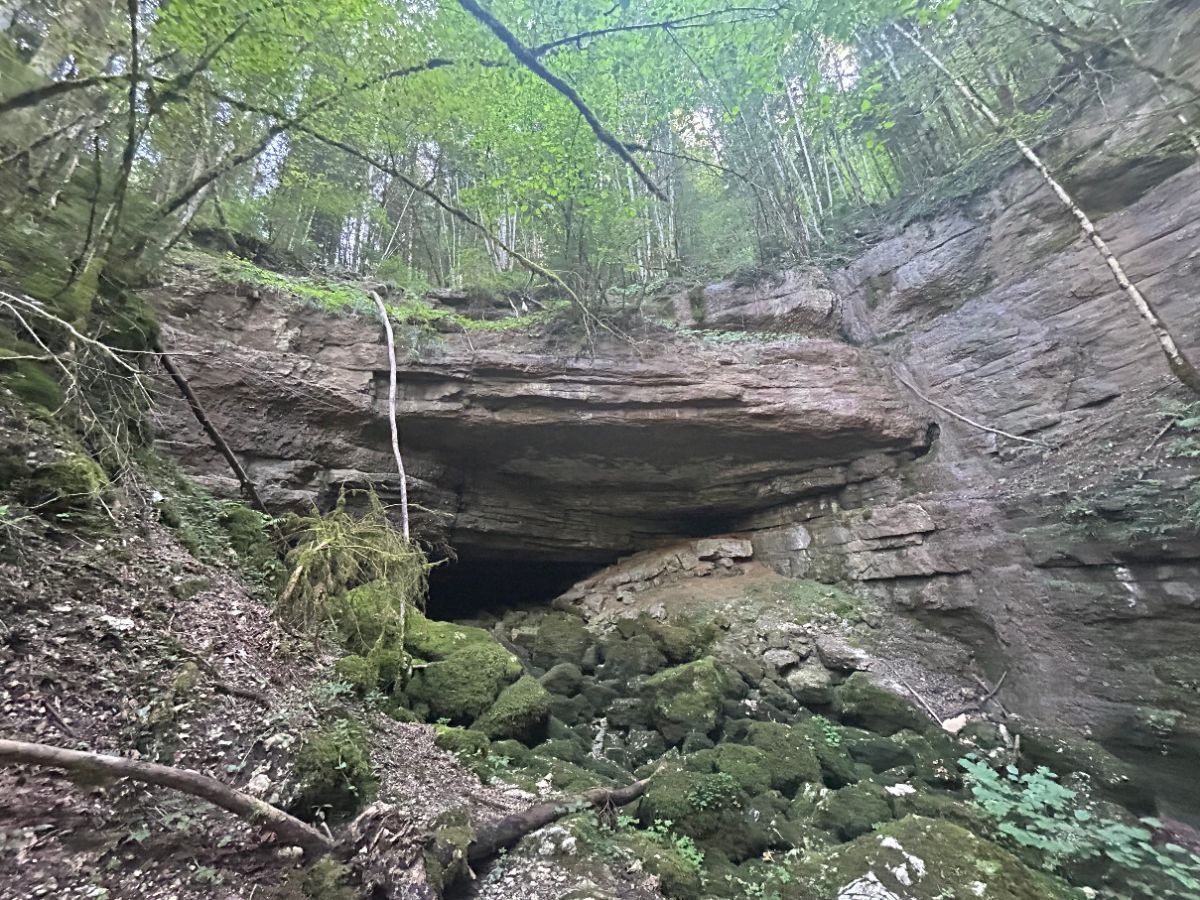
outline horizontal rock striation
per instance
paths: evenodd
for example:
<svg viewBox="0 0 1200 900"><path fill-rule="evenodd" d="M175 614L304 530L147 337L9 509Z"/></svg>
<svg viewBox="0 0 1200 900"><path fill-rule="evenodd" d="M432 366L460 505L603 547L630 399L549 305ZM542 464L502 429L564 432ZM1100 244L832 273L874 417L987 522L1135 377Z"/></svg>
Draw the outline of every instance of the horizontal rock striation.
<svg viewBox="0 0 1200 900"><path fill-rule="evenodd" d="M463 555L496 558L515 553L527 559L604 560L672 538L720 532L723 522L875 477L928 449L928 419L863 351L832 340L791 339L746 346L709 346L700 341L677 340L650 350L616 343L591 355L570 355L519 336L457 336L412 352L400 366L399 422L423 535L445 541ZM210 286L161 297L167 343L234 450L242 457L268 503L280 508L327 501L341 487L375 484L387 500L398 493L388 446L386 411L387 360L379 326L369 319L328 316L277 297L254 299L230 287ZM220 486L226 471L179 404L166 406L160 428L171 451Z"/></svg>

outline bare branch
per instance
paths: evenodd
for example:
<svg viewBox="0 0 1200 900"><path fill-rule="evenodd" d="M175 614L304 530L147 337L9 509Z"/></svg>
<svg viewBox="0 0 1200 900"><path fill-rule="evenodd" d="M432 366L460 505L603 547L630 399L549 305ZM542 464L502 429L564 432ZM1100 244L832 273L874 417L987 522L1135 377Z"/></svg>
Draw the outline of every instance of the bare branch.
<svg viewBox="0 0 1200 900"><path fill-rule="evenodd" d="M523 45L509 29L474 0L459 0L460 5L494 34L522 64L570 101L585 119L598 139L631 168L651 193L659 200L666 201L668 197L651 179L634 157L625 148L624 144L605 128L593 111L588 107L573 88L562 79L550 72L527 47Z"/></svg>
<svg viewBox="0 0 1200 900"><path fill-rule="evenodd" d="M115 778L126 778L143 783L169 788L207 801L251 823L265 827L289 845L299 846L310 859L316 859L334 852L335 843L309 825L259 799L231 788L216 779L194 771L97 753L70 750L42 744L0 739L0 761L12 764L26 764L64 769L70 772L95 773Z"/></svg>

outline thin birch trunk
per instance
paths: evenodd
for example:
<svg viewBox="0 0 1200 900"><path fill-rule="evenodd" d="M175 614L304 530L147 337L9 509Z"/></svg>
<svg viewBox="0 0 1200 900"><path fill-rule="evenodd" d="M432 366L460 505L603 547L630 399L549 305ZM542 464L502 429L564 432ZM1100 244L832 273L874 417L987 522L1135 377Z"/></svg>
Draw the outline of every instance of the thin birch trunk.
<svg viewBox="0 0 1200 900"><path fill-rule="evenodd" d="M402 535L406 541L410 539L410 527L406 472L399 446L397 415L397 369L394 334L386 307L377 293L372 292L371 296L375 301L385 330L389 361L389 386L388 407L391 445L400 478L400 496Z"/></svg>

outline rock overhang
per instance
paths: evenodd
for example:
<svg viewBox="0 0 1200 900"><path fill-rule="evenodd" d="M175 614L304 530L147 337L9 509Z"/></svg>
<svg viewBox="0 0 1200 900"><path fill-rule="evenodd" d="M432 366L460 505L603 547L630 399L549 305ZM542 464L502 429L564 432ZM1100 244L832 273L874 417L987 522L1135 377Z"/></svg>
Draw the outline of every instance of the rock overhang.
<svg viewBox="0 0 1200 900"><path fill-rule="evenodd" d="M535 559L601 561L670 539L723 531L732 520L864 480L928 450L928 417L913 408L899 386L863 351L836 340L791 338L710 345L676 337L652 350L616 342L579 355L521 335L449 336L400 360L398 416L420 533L462 551L493 558L519 552ZM248 299L218 285L159 300L168 350L201 351L181 363L233 450L244 456L265 497L287 507L329 501L340 486L375 485L386 501L399 494L387 438L387 357L377 323L370 319L331 316L275 297ZM225 470L177 404L161 413L166 445L196 473L220 486Z"/></svg>

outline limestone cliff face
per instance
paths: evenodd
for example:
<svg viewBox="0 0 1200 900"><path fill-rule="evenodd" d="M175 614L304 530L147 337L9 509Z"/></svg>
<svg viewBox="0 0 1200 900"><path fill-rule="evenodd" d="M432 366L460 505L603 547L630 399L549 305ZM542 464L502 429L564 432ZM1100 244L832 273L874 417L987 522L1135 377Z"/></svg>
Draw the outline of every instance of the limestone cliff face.
<svg viewBox="0 0 1200 900"><path fill-rule="evenodd" d="M1172 381L1149 331L1121 295L1094 251L1034 174L1016 165L985 190L940 206L940 213L885 231L845 266L826 272L793 272L755 284L723 283L676 297L676 316L682 323L765 332L761 341L684 339L635 348L618 342L584 355L518 336L452 336L412 351L401 367L400 421L423 534L448 542L464 558L602 562L681 537L739 533L753 542L755 558L786 574L850 583L968 645L991 681L1009 672L1000 699L1010 711L1086 731L1154 773L1184 815L1200 809L1194 773L1200 745L1200 538L1180 525L1181 501L1197 463L1171 455L1169 435L1155 443L1165 401L1188 399ZM374 483L386 497L396 494L385 419L386 363L378 327L368 319L335 318L227 286L194 284L161 292L167 337L198 392L270 502L286 507L330 499L340 486ZM1138 84L1079 114L1048 154L1194 359L1199 355L1200 163L1182 150L1151 84ZM192 470L220 485L224 468L178 406L163 410L164 440ZM918 399L896 376L948 409L1045 446L1022 443L975 428ZM1191 18L1183 37L1200 44Z"/></svg>
<svg viewBox="0 0 1200 900"><path fill-rule="evenodd" d="M691 339L646 348L617 343L586 357L557 352L549 345L521 338L451 336L400 365L399 419L423 535L450 543L463 557L603 561L675 536L710 534L745 516L807 497L821 496L898 467L926 451L929 414L919 409L867 352L837 341L793 339L713 348ZM271 298L255 299L220 285L169 297L165 322L172 349L197 354L180 363L270 503L286 506L328 500L340 487L374 483L386 498L398 492L386 431L387 361L379 327L369 319L334 318ZM220 482L226 470L179 406L166 408L162 429L172 449L195 470Z"/></svg>

